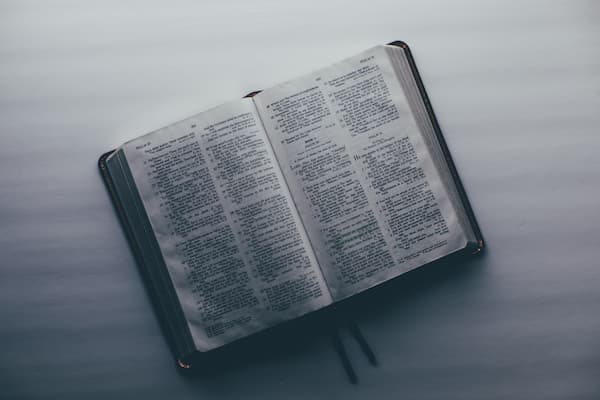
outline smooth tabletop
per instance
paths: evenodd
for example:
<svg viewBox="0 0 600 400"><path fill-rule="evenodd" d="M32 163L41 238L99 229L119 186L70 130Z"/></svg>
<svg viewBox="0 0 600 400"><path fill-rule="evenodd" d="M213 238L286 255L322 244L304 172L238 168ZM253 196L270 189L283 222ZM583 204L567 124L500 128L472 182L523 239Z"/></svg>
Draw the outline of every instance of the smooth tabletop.
<svg viewBox="0 0 600 400"><path fill-rule="evenodd" d="M600 391L600 2L594 1L339 1L42 1L0 1L0 398L121 399L304 399L308 398L499 399L599 399ZM208 377L184 377L177 371L95 164L100 154L132 138L221 103L299 75L376 45L400 39L409 44L488 245L485 254L473 261L444 266L444 272L428 271L355 310L354 317L377 353L382 365L372 369L352 341L346 342L361 382L351 386L326 334L282 348L251 361L232 362L231 368Z"/></svg>

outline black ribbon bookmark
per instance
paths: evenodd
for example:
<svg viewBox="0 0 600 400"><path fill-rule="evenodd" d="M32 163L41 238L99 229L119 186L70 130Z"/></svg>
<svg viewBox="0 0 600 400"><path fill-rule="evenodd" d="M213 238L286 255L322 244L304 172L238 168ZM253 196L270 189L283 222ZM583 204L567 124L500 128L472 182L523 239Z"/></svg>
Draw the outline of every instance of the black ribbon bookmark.
<svg viewBox="0 0 600 400"><path fill-rule="evenodd" d="M354 338L372 366L378 366L378 361L372 349L356 324L352 321L349 320L344 323L333 327L332 336L334 347L340 358L343 366L351 383L354 384L358 383L358 379L342 340L341 333L343 327L347 328L352 337Z"/></svg>

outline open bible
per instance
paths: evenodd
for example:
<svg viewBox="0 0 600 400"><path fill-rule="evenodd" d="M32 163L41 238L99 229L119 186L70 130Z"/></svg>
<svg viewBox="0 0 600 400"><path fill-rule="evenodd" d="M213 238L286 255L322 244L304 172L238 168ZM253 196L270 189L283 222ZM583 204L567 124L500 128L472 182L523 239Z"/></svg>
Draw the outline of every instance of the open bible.
<svg viewBox="0 0 600 400"><path fill-rule="evenodd" d="M181 365L199 352L208 352L265 329L331 305L440 258L456 253L473 254L483 247L482 237L434 116L407 45L400 41L378 46L317 71L214 108L132 140L101 157L100 168L138 261L144 271Z"/></svg>

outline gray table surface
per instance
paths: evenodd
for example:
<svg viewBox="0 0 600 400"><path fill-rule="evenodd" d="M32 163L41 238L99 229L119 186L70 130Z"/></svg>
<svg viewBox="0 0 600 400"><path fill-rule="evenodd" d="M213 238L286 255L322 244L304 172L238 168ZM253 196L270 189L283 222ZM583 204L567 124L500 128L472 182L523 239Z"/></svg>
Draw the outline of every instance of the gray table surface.
<svg viewBox="0 0 600 400"><path fill-rule="evenodd" d="M127 398L228 399L251 398L560 399L600 399L600 82L600 1L429 1L415 2L371 0L367 2L317 1L94 1L0 1L0 398ZM379 368L371 368L355 346L348 347L361 379L359 385L350 386L326 335L252 361L241 362L208 378L186 378L177 373L133 259L96 169L97 156L126 140L215 105L306 72L362 50L398 38L409 43L489 246L485 256L441 274L431 273L356 311L356 319L382 359Z"/></svg>

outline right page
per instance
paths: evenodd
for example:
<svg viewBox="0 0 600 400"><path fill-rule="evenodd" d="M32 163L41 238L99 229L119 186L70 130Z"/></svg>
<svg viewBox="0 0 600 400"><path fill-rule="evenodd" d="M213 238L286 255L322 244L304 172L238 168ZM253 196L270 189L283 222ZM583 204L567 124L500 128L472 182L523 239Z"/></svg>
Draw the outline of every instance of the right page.
<svg viewBox="0 0 600 400"><path fill-rule="evenodd" d="M263 91L253 98L258 111L332 295L335 300L342 299L467 246L467 238L417 125L413 114L384 47L379 46L321 70Z"/></svg>

